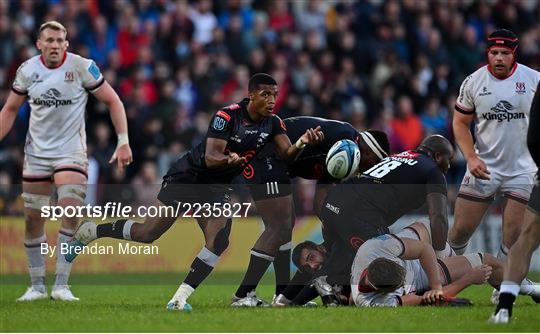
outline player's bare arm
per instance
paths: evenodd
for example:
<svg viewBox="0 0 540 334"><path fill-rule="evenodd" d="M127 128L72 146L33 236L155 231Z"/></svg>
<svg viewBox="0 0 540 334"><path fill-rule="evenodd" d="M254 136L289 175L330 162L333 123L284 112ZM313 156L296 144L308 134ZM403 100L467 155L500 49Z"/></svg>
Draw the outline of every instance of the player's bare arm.
<svg viewBox="0 0 540 334"><path fill-rule="evenodd" d="M485 163L475 153L473 145L473 139L470 130L470 126L475 115L467 115L455 110L453 120L453 128L456 141L463 154L472 175L478 178L488 180L491 178L489 176L490 172Z"/></svg>
<svg viewBox="0 0 540 334"><path fill-rule="evenodd" d="M430 221L430 226L432 238L432 244L434 249L441 252L444 251L448 234L448 224L447 201L447 196L440 193L429 193L426 197L426 201L428 209L428 213Z"/></svg>
<svg viewBox="0 0 540 334"><path fill-rule="evenodd" d="M402 257L401 258L405 260L411 260L418 259L428 278L431 289L424 294L422 298L427 303L432 303L443 297L443 293L441 281L439 273L436 255L432 247L428 244L420 241L407 238L399 238L403 242L404 250Z"/></svg>
<svg viewBox="0 0 540 334"><path fill-rule="evenodd" d="M107 106L110 111L111 119L116 132L118 136L118 142L117 147L109 162L110 163L117 161L118 168L123 168L128 165L133 161L132 152L129 144L127 122L124 106L119 97L109 83L105 81L101 87L96 91L93 94L96 98Z"/></svg>
<svg viewBox="0 0 540 334"><path fill-rule="evenodd" d="M274 138L274 142L276 146L281 157L287 162L294 161L306 145L313 145L319 143L324 139L324 135L322 131L320 126L315 127L317 128L308 129L297 141L294 145L292 145L287 135L283 134L277 135Z"/></svg>
<svg viewBox="0 0 540 334"><path fill-rule="evenodd" d="M3 140L12 127L16 118L19 109L25 101L26 96L17 94L11 91L8 96L7 100L5 104L0 112L0 140Z"/></svg>
<svg viewBox="0 0 540 334"><path fill-rule="evenodd" d="M443 287L443 292L445 296L453 297L460 293L463 290L471 285L478 284L483 284L487 282L491 275L493 268L487 264L483 264L483 265L472 268L464 275L450 284Z"/></svg>
<svg viewBox="0 0 540 334"><path fill-rule="evenodd" d="M232 166L241 165L247 162L246 157L240 157L237 153L231 152L228 154L224 153L227 145L227 141L223 139L213 138L208 138L206 142L205 161L207 168L218 168L228 166Z"/></svg>

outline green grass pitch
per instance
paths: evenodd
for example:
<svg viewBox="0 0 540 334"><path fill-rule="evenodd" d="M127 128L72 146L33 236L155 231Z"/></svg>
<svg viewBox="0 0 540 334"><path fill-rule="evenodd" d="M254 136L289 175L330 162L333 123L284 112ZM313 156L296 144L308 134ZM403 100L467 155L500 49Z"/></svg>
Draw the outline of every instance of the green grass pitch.
<svg viewBox="0 0 540 334"><path fill-rule="evenodd" d="M27 278L23 276L3 276L1 280L0 299L0 332L226 332L435 332L540 332L540 305L534 304L530 298L522 296L517 301L513 322L508 325L491 325L486 322L493 308L489 301L491 290L490 286L476 286L463 291L462 296L471 299L475 305L467 308L433 307L409 307L390 309L361 309L350 307L331 308L245 309L232 309L227 305L242 275L215 273L207 283L201 286L191 298L193 311L189 313L167 311L164 306L176 289L176 283L183 278L183 274L101 275L74 275L71 288L82 301L74 303L58 302L47 300L30 303L19 303L14 301L25 291ZM269 275L257 291L261 297L270 300L273 294L272 279Z"/></svg>

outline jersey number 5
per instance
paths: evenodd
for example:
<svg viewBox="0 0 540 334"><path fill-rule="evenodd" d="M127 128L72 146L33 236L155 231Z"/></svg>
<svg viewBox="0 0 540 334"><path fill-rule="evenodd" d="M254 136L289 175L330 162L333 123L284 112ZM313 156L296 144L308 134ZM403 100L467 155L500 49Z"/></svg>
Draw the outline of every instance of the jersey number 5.
<svg viewBox="0 0 540 334"><path fill-rule="evenodd" d="M387 175L388 173L403 164L401 162L393 160L386 160L386 159L374 166L370 169L363 173L367 175L376 178L381 178Z"/></svg>

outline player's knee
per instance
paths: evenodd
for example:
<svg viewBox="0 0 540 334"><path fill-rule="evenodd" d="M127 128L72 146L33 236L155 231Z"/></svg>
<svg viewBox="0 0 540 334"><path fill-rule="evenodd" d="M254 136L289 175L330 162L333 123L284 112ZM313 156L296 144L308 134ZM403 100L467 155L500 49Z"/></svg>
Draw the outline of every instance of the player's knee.
<svg viewBox="0 0 540 334"><path fill-rule="evenodd" d="M213 243L213 250L216 255L220 255L228 248L229 242L229 237L231 229L232 224L232 220L228 219L224 227L217 233Z"/></svg>
<svg viewBox="0 0 540 334"><path fill-rule="evenodd" d="M29 209L27 215L33 214L35 215L39 215L39 213L36 213L41 211L42 207L50 205L50 196L48 195L33 194L31 193L23 192L21 196L23 200L25 209Z"/></svg>
<svg viewBox="0 0 540 334"><path fill-rule="evenodd" d="M57 193L58 191L58 197L59 203L69 199L74 200L78 202L84 202L86 195L86 189L87 189L86 185L78 184L65 184L58 186Z"/></svg>

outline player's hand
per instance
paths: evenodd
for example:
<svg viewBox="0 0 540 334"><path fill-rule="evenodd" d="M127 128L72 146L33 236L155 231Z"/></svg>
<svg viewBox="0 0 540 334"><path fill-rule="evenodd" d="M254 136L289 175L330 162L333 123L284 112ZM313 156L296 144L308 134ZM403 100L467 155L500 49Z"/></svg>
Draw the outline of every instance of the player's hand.
<svg viewBox="0 0 540 334"><path fill-rule="evenodd" d="M472 268L467 274L468 277L472 285L473 284L482 284L487 282L487 281L490 277L492 273L492 267L486 264L483 264L483 265Z"/></svg>
<svg viewBox="0 0 540 334"><path fill-rule="evenodd" d="M114 153L109 161L109 165L117 161L117 164L118 168L122 169L127 166L133 161L132 152L130 147L129 144L124 144L124 145L117 147Z"/></svg>
<svg viewBox="0 0 540 334"><path fill-rule="evenodd" d="M474 177L485 180L489 180L490 178L490 172L487 167L483 160L475 156L474 156L467 161L467 163L469 170Z"/></svg>
<svg viewBox="0 0 540 334"><path fill-rule="evenodd" d="M431 304L443 299L444 297L442 287L440 285L426 292L425 292L423 296L422 297L423 302L427 304Z"/></svg>
<svg viewBox="0 0 540 334"><path fill-rule="evenodd" d="M246 158L244 157L239 156L237 153L231 152L230 151L228 161L228 165L232 166L245 165L247 162Z"/></svg>
<svg viewBox="0 0 540 334"><path fill-rule="evenodd" d="M315 128L307 129L305 133L300 137L300 139L303 144L310 145L319 143L323 141L324 139L324 135L322 131L320 125Z"/></svg>

